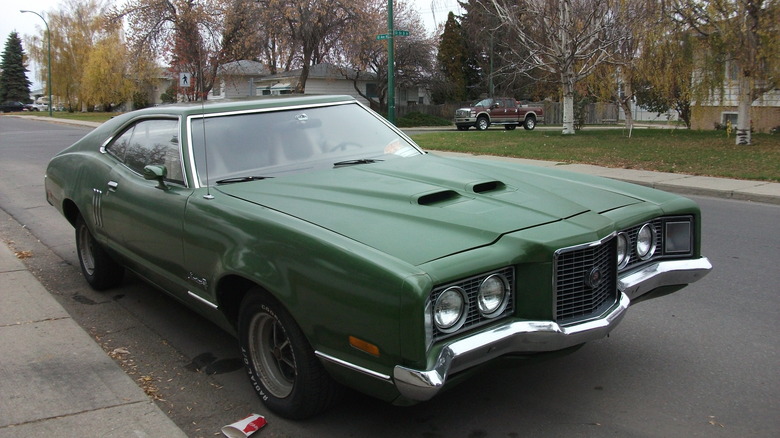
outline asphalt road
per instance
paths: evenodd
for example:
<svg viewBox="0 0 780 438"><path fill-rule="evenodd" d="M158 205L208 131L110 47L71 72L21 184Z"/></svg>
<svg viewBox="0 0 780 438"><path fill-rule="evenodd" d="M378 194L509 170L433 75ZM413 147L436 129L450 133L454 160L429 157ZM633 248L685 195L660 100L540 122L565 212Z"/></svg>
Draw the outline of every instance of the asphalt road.
<svg viewBox="0 0 780 438"><path fill-rule="evenodd" d="M86 133L87 129L0 116L0 235L18 249L33 251L25 263L73 317L145 389L189 436L217 436L220 427L257 411L270 421L259 437L524 437L528 436L737 437L775 437L780 431L780 337L780 269L776 268L780 250L780 234L777 230L780 206L696 197L704 212L703 247L715 270L701 281L673 295L632 306L622 324L606 339L588 344L574 354L559 359L495 369L467 381L427 403L408 408L394 407L356 393L348 393L340 404L322 416L303 422L289 422L267 412L253 393L242 370L234 338L129 274L121 287L104 293L93 292L82 279L78 268L72 229L43 198L43 176L47 159Z"/></svg>

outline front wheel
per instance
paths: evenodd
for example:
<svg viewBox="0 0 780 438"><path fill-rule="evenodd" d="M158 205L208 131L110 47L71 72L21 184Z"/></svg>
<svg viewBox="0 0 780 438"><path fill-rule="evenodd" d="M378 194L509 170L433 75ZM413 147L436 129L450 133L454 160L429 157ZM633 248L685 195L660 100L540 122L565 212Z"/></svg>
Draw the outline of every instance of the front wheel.
<svg viewBox="0 0 780 438"><path fill-rule="evenodd" d="M532 116L526 118L523 125L525 130L532 130L535 128L536 124L536 119Z"/></svg>
<svg viewBox="0 0 780 438"><path fill-rule="evenodd" d="M88 284L95 290L104 290L118 285L123 280L124 268L119 264L113 260L93 237L86 223L80 215L76 222L75 232L77 252L82 273Z"/></svg>
<svg viewBox="0 0 780 438"><path fill-rule="evenodd" d="M241 348L244 362L253 387L267 408L284 417L292 419L304 419L322 412L334 402L340 391L338 386L330 377L317 358L303 333L290 314L275 300L258 288L249 292L242 302L238 325Z"/></svg>
<svg viewBox="0 0 780 438"><path fill-rule="evenodd" d="M477 119L476 125L476 129L482 131L487 130L490 124L489 119L486 117L482 116Z"/></svg>

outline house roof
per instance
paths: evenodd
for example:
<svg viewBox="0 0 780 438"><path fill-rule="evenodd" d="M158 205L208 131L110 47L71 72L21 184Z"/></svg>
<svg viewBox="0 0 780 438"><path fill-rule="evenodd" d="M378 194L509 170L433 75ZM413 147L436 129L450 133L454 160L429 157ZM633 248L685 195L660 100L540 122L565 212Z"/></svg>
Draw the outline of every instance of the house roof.
<svg viewBox="0 0 780 438"><path fill-rule="evenodd" d="M239 61L234 61L224 64L219 67L219 72L221 75L236 76L267 76L270 72L266 65L257 61L247 60L237 60Z"/></svg>

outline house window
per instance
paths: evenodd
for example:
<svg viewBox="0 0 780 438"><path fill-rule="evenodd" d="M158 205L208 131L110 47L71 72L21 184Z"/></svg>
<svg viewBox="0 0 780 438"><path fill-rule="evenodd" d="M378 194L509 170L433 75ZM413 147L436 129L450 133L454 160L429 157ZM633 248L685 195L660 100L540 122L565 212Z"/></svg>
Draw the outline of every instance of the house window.
<svg viewBox="0 0 780 438"><path fill-rule="evenodd" d="M727 79L729 80L736 81L739 77L739 66L737 62L733 61L728 61L726 64L726 71Z"/></svg>
<svg viewBox="0 0 780 438"><path fill-rule="evenodd" d="M378 97L377 84L375 83L367 83L366 86L366 91L365 93L368 98L374 98Z"/></svg>
<svg viewBox="0 0 780 438"><path fill-rule="evenodd" d="M721 123L724 127L725 126L730 122L731 126L735 128L736 128L738 120L738 113L734 112L724 112L722 113L721 114Z"/></svg>

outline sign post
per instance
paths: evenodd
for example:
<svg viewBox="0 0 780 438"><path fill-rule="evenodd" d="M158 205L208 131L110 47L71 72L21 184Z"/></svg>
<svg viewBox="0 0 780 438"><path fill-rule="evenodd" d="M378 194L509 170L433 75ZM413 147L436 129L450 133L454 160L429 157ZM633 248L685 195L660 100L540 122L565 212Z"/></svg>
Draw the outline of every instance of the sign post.
<svg viewBox="0 0 780 438"><path fill-rule="evenodd" d="M388 89L387 93L388 99L388 121L395 125L395 95L394 84L395 80L394 75L395 68L394 61L394 36L409 36L410 32L406 30L395 30L393 20L393 0L388 0L388 33L384 34L380 34L376 36L376 40L388 40Z"/></svg>

